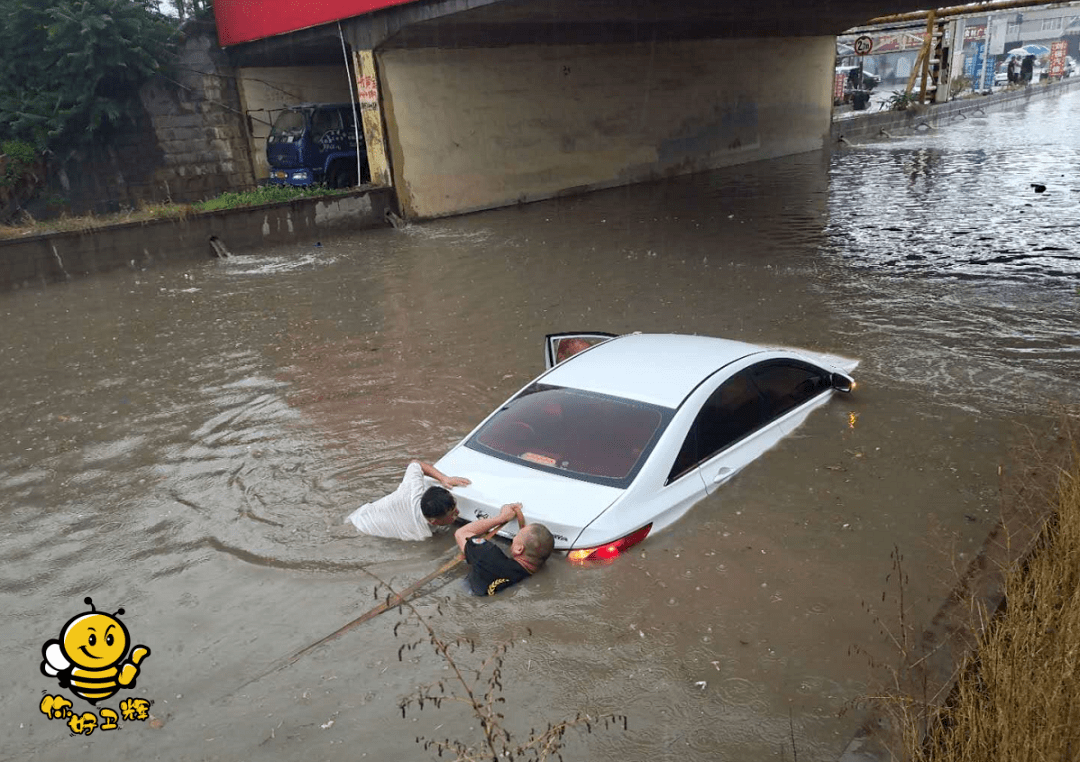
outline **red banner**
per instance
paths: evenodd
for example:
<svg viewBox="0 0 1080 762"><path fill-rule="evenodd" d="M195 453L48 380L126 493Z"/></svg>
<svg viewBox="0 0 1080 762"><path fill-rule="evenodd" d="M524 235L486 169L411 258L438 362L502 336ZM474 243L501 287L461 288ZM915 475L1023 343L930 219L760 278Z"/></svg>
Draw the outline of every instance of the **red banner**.
<svg viewBox="0 0 1080 762"><path fill-rule="evenodd" d="M834 100L839 101L843 99L844 94L845 82L846 76L844 72L837 72L834 77L834 93L833 91Z"/></svg>
<svg viewBox="0 0 1080 762"><path fill-rule="evenodd" d="M1060 40L1052 43L1049 61L1048 76L1053 77L1061 77L1064 73L1066 61L1067 47L1067 41Z"/></svg>
<svg viewBox="0 0 1080 762"><path fill-rule="evenodd" d="M370 13L376 10L417 1L413 0L305 0L301 2L294 0L215 0L213 6L218 30L219 44L226 46L251 41Z"/></svg>

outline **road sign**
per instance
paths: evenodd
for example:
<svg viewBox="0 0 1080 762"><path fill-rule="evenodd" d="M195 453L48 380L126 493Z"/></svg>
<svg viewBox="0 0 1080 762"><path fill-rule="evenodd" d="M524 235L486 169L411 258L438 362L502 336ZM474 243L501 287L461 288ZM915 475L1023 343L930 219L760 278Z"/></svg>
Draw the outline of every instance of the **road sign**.
<svg viewBox="0 0 1080 762"><path fill-rule="evenodd" d="M866 35L863 35L854 40L853 47L856 54L862 56L868 55L871 51L873 47L873 41L871 37Z"/></svg>

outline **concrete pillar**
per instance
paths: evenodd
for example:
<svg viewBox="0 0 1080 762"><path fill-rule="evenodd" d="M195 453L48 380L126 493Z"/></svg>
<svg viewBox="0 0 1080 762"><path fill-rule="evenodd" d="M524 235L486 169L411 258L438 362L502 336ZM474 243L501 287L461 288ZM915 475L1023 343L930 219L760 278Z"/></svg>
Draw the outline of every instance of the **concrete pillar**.
<svg viewBox="0 0 1080 762"><path fill-rule="evenodd" d="M353 62L356 79L357 101L361 116L362 128L367 151L368 162L372 184L385 187L392 186L392 181L380 97L379 80L374 51L362 50L353 50Z"/></svg>
<svg viewBox="0 0 1080 762"><path fill-rule="evenodd" d="M495 48L389 49L378 52L385 114L398 198L407 217L430 218L701 171L822 148L830 131L835 37L801 37L573 45L517 45Z"/></svg>

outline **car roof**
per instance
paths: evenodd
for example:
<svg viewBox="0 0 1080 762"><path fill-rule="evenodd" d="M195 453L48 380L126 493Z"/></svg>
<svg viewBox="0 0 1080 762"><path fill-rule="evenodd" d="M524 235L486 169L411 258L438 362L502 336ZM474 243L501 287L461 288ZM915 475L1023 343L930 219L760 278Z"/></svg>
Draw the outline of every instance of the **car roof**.
<svg viewBox="0 0 1080 762"><path fill-rule="evenodd" d="M580 389L675 408L706 378L720 368L752 354L771 351L764 347L737 341L701 336L666 334L630 334L601 343L559 364L541 379L541 383Z"/></svg>

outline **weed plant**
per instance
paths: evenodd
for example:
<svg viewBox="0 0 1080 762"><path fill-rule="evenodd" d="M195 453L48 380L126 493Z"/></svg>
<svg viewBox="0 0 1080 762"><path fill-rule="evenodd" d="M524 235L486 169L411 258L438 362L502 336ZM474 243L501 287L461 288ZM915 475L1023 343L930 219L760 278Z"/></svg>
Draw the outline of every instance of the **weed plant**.
<svg viewBox="0 0 1080 762"><path fill-rule="evenodd" d="M1072 463L1060 471L1052 511L1029 558L1007 574L1005 607L994 620L984 608L977 611L983 621L990 621L977 645L977 649L946 704L928 717L926 742L909 744L910 758L922 762L964 762L994 759L1015 761L1080 759L1080 459L1074 446Z"/></svg>
<svg viewBox="0 0 1080 762"><path fill-rule="evenodd" d="M166 219L182 220L194 213L208 212L291 201L300 198L334 196L349 193L355 189L329 189L321 185L301 187L265 185L249 191L229 192L208 200L191 204L169 203L143 203L137 208L106 215L91 214L76 216L63 215L49 220L37 220L25 211L17 224L0 225L0 240L53 233L78 231L83 232L115 225Z"/></svg>
<svg viewBox="0 0 1080 762"><path fill-rule="evenodd" d="M551 759L563 760L562 753L570 730L592 732L595 728L628 730L627 716L612 714L590 715L580 711L569 718L539 728L533 727L525 736L515 736L507 727L507 717L502 713L507 704L503 691L503 665L515 643L514 639L503 641L484 649L471 638L461 637L450 640L439 633L429 618L420 613L411 602L404 600L397 605L400 619L394 628L394 635L404 641L397 652L400 661L407 653L426 646L432 649L447 668L448 676L421 686L399 703L403 719L412 711L419 711L429 706L439 710L447 702L463 704L478 726L475 738L450 738L434 739L418 735L416 742L438 757L460 762L540 762ZM389 585L381 580L374 592L377 600L385 589L387 602L394 602L398 596ZM441 601L435 610L442 615Z"/></svg>
<svg viewBox="0 0 1080 762"><path fill-rule="evenodd" d="M915 639L913 627L905 620L903 593L906 582L900 551L894 551L890 585L894 583L900 611L899 624L884 628L900 655L899 667L889 668L890 685L872 700L893 736L892 755L911 762L982 762L986 760L1031 761L1080 759L1080 452L1067 418L1057 439L1058 453L1035 449L1016 486L1008 490L1011 518L1003 511L1001 543L1006 547L1002 569L1004 600L996 609L985 597L967 596L966 656L948 681L934 685L925 664L933 655L925 639ZM1032 523L1017 532L1017 515Z"/></svg>
<svg viewBox="0 0 1080 762"><path fill-rule="evenodd" d="M253 190L240 192L227 192L209 200L192 204L191 208L198 212L240 208L242 207L289 201L300 198L339 195L350 192L352 188L336 190L320 185L304 186L291 186L263 185Z"/></svg>

